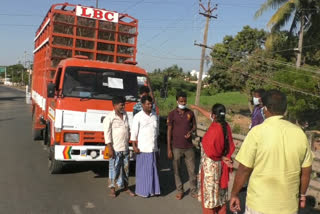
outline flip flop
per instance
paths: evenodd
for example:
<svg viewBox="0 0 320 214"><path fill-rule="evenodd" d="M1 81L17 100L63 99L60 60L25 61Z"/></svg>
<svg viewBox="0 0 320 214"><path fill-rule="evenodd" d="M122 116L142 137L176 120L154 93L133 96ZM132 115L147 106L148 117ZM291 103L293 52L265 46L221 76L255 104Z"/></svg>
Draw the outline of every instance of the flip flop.
<svg viewBox="0 0 320 214"><path fill-rule="evenodd" d="M197 193L193 193L192 192L191 197L197 199L198 198L198 194Z"/></svg>
<svg viewBox="0 0 320 214"><path fill-rule="evenodd" d="M182 199L184 194L183 193L179 193L174 197L178 200L181 200Z"/></svg>

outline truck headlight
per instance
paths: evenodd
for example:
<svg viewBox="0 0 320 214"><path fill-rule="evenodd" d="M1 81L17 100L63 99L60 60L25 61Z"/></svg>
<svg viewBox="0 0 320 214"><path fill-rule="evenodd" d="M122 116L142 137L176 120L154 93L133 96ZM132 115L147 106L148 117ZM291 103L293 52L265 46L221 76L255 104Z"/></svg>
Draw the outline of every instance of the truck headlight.
<svg viewBox="0 0 320 214"><path fill-rule="evenodd" d="M79 142L79 134L75 133L65 133L64 136L64 142Z"/></svg>

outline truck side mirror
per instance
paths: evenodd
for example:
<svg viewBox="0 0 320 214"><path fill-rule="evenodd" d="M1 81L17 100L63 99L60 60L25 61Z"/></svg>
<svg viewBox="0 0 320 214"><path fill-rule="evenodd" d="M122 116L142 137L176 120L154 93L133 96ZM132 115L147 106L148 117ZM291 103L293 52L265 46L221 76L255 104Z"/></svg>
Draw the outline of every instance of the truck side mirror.
<svg viewBox="0 0 320 214"><path fill-rule="evenodd" d="M51 82L49 82L47 86L47 97L49 98L53 98L55 94L55 84Z"/></svg>

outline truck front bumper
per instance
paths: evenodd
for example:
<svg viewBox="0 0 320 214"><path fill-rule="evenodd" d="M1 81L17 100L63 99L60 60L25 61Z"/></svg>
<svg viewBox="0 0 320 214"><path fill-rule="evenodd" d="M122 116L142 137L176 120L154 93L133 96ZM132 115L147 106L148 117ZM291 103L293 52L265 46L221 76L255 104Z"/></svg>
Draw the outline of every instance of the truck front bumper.
<svg viewBox="0 0 320 214"><path fill-rule="evenodd" d="M109 161L109 156L105 155L105 151L106 147L104 146L73 146L55 145L55 160L64 161ZM129 150L129 158L132 162L133 161L135 160L135 156L133 150L133 149L130 145Z"/></svg>

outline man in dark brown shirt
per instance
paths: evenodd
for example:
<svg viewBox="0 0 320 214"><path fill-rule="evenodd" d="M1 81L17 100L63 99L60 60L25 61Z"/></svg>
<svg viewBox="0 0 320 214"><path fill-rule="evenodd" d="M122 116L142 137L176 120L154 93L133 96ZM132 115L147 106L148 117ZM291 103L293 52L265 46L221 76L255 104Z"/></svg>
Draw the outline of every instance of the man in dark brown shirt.
<svg viewBox="0 0 320 214"><path fill-rule="evenodd" d="M181 160L184 157L189 177L190 191L192 197L196 198L197 196L196 180L195 167L195 154L193 149L192 138L192 133L196 131L196 122L194 114L190 109L186 108L187 101L187 97L186 93L182 92L178 92L176 99L178 104L177 108L170 112L168 116L167 123L168 126L167 131L167 143L168 158L173 160L173 165L176 187L178 192L175 199L182 200L184 193L183 185L180 178Z"/></svg>

